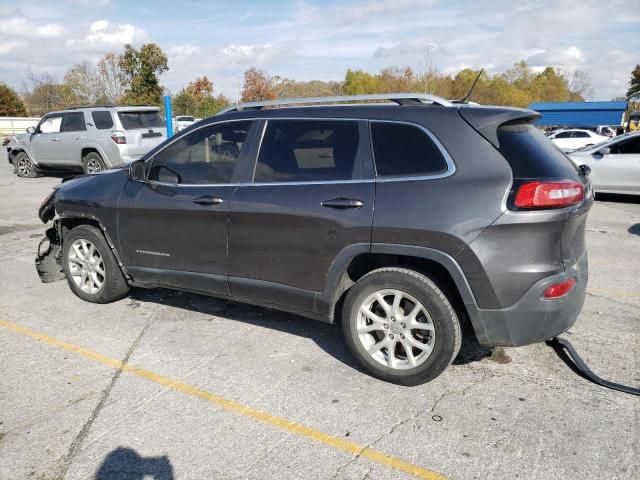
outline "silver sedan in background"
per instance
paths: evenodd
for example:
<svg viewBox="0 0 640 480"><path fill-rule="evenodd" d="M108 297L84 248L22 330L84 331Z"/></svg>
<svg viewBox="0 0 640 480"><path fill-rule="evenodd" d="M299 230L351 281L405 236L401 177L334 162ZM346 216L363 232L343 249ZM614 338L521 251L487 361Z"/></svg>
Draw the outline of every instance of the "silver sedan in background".
<svg viewBox="0 0 640 480"><path fill-rule="evenodd" d="M640 132L633 132L618 136L592 146L584 147L569 154L569 158L578 166L584 164L588 165L591 169L590 177L594 191L604 193L640 195Z"/></svg>

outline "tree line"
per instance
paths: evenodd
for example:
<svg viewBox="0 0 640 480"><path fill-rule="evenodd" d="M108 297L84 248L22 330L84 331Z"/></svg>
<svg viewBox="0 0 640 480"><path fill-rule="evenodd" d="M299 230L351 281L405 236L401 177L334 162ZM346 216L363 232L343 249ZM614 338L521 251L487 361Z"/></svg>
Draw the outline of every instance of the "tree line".
<svg viewBox="0 0 640 480"><path fill-rule="evenodd" d="M533 102L585 101L592 96L590 76L580 71L566 72L559 68L547 67L541 72L534 71L522 60L504 72L493 75L466 68L453 75L442 74L428 62L425 71L417 72L411 67L387 67L376 73L348 69L342 81L301 81L273 75L253 67L244 72L244 80L240 96L242 102L272 100L281 98L386 93L395 92L420 92L433 94L450 99L461 99L465 97L474 81L480 75L471 100L483 104L525 107ZM155 43L147 43L137 49L127 43L121 53L107 53L96 64L86 61L72 66L60 81L48 73L29 73L20 93L0 82L0 116L40 116L48 112L73 107L102 104L125 105L161 105L163 94L169 92L160 84L160 76L169 70L167 55ZM179 115L191 115L202 118L212 115L231 104L230 99L221 94L214 94L214 83L205 75L191 81L173 97L174 114ZM640 64L632 72L626 99L632 102L640 101Z"/></svg>

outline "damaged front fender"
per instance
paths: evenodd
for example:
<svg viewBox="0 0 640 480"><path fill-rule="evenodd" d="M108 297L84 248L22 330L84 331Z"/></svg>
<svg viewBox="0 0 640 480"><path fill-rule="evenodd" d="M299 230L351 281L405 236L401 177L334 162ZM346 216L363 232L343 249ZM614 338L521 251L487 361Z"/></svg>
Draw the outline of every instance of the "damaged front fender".
<svg viewBox="0 0 640 480"><path fill-rule="evenodd" d="M55 221L53 226L45 231L45 237L39 242L37 256L35 261L36 269L40 278L43 283L49 283L64 279L65 277L62 265L62 257L61 226L59 221Z"/></svg>

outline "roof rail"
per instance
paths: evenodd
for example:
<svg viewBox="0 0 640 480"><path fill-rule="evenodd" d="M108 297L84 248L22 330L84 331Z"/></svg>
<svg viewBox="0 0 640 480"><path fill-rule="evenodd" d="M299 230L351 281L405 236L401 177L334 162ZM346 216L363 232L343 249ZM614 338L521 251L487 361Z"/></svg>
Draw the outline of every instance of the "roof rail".
<svg viewBox="0 0 640 480"><path fill-rule="evenodd" d="M264 107L273 106L308 105L311 104L334 103L359 102L366 101L386 100L397 103L399 105L421 105L427 103L445 106L454 106L451 102L443 98L429 94L417 93L387 93L383 94L368 94L358 95L336 96L297 98L291 98L268 101L250 102L233 105L219 112L218 115L235 111L248 110L258 110Z"/></svg>

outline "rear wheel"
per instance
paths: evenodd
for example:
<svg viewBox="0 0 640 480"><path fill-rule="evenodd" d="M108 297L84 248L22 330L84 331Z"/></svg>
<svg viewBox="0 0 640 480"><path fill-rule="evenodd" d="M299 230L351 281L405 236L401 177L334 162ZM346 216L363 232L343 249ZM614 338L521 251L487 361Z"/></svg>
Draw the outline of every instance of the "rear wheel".
<svg viewBox="0 0 640 480"><path fill-rule="evenodd" d="M101 232L97 228L87 225L81 225L71 230L65 235L63 245L63 269L69 285L72 291L83 300L94 303L108 303L124 297L128 293L129 288L114 255Z"/></svg>
<svg viewBox="0 0 640 480"><path fill-rule="evenodd" d="M23 152L18 152L14 157L13 161L16 174L20 177L27 178L34 178L38 176L38 172L36 168L27 154Z"/></svg>
<svg viewBox="0 0 640 480"><path fill-rule="evenodd" d="M85 174L91 174L96 173L102 171L106 169L105 163L99 154L95 152L91 152L83 157L82 166L83 164L83 170Z"/></svg>
<svg viewBox="0 0 640 480"><path fill-rule="evenodd" d="M362 277L348 293L343 308L342 324L347 346L368 373L384 380L404 385L415 385L427 382L435 378L446 369L458 353L461 343L461 331L457 316L448 299L431 279L415 271L403 268L381 268Z"/></svg>

